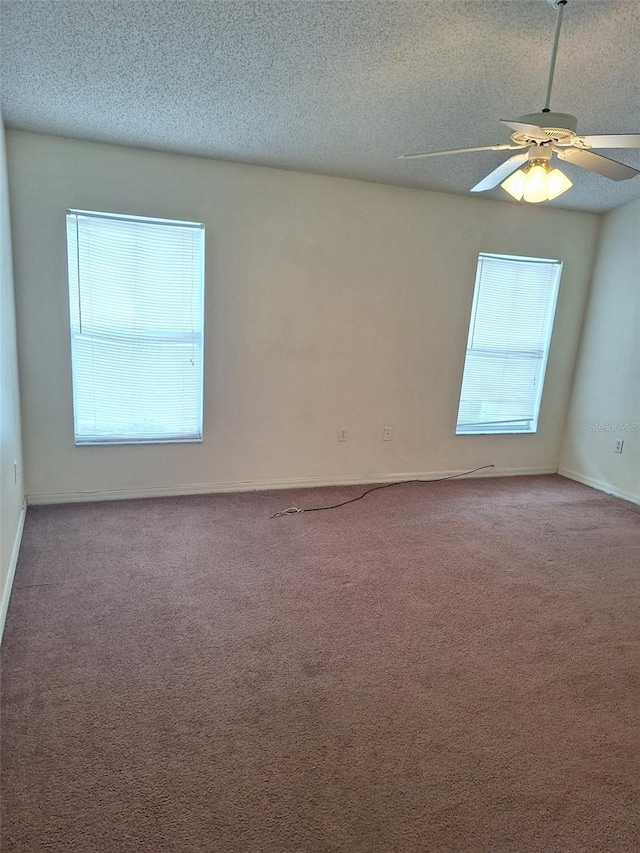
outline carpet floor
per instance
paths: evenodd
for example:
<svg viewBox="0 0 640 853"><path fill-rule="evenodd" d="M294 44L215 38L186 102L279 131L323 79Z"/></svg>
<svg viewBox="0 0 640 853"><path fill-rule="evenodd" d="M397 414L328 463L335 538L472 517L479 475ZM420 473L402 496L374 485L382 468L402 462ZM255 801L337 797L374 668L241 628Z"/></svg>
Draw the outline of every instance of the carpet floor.
<svg viewBox="0 0 640 853"><path fill-rule="evenodd" d="M416 484L381 490L338 510L270 519L270 514L291 505L320 505L355 496L358 488L109 502L29 508L3 644L2 727L2 848L5 853L330 853L397 853L453 851L639 851L640 845L640 509L557 476L542 476Z"/></svg>

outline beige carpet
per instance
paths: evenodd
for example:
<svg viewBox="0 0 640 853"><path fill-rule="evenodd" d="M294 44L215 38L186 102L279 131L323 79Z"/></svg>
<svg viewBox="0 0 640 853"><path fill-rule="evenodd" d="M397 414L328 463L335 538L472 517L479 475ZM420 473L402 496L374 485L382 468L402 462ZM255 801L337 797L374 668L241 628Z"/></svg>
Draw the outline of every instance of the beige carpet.
<svg viewBox="0 0 640 853"><path fill-rule="evenodd" d="M458 851L638 851L640 847L640 509L556 476L408 485L382 490L339 510L270 520L270 513L291 505L318 505L354 496L358 488L151 500L30 508L3 643L2 736L2 851L28 853L192 853L374 853Z"/></svg>

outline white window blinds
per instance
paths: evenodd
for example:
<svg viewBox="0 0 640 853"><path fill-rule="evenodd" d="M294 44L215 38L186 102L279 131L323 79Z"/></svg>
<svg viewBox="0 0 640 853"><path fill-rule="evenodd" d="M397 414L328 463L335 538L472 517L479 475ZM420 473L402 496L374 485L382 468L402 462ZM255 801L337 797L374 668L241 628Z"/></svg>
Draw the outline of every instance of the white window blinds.
<svg viewBox="0 0 640 853"><path fill-rule="evenodd" d="M204 227L197 223L167 221L78 211L67 211L67 230L75 444L189 441L202 441L204 262Z"/></svg>
<svg viewBox="0 0 640 853"><path fill-rule="evenodd" d="M562 265L559 261L542 259L480 254L478 264L456 430L457 434L518 433L531 433L536 431Z"/></svg>

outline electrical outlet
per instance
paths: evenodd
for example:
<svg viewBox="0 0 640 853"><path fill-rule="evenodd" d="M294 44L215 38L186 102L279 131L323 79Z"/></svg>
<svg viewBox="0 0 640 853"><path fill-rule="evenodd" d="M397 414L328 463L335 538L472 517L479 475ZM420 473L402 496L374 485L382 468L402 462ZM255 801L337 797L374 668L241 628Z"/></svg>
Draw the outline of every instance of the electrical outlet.
<svg viewBox="0 0 640 853"><path fill-rule="evenodd" d="M341 441L347 441L348 435L348 429L345 427L341 427L338 431L338 440Z"/></svg>
<svg viewBox="0 0 640 853"><path fill-rule="evenodd" d="M391 441L392 439L392 428L390 427L384 427L383 430L383 441Z"/></svg>
<svg viewBox="0 0 640 853"><path fill-rule="evenodd" d="M622 439L616 439L615 444L615 452L620 454L623 452L624 440Z"/></svg>

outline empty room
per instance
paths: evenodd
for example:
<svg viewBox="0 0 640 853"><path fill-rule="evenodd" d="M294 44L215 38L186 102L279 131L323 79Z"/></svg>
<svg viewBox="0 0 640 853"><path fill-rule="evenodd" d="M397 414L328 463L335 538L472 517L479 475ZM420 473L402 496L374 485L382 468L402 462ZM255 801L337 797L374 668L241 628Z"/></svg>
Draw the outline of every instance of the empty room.
<svg viewBox="0 0 640 853"><path fill-rule="evenodd" d="M0 0L1 360L0 436L1 848L8 853L564 853L640 850L640 2L622 0Z"/></svg>

